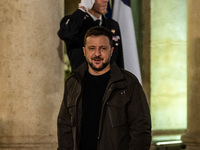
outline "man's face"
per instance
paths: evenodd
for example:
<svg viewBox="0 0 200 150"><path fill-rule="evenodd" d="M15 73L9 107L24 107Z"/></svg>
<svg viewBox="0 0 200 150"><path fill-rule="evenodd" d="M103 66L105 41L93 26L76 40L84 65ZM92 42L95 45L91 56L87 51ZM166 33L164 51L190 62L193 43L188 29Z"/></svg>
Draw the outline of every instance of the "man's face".
<svg viewBox="0 0 200 150"><path fill-rule="evenodd" d="M92 72L90 71L95 72L99 74L102 74L106 72L110 69L110 62L113 50L109 42L109 38L107 36L101 35L99 36L91 36L87 37L85 47L83 47L84 54L87 62L89 66L89 70L90 74Z"/></svg>
<svg viewBox="0 0 200 150"><path fill-rule="evenodd" d="M95 11L100 14L105 14L107 11L107 6L108 0L95 0L94 6L93 7L94 11Z"/></svg>

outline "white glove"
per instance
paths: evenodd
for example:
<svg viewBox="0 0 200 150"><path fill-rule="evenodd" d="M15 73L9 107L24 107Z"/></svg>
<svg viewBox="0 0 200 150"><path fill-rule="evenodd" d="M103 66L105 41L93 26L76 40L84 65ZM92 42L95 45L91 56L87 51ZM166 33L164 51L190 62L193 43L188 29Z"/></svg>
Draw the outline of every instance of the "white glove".
<svg viewBox="0 0 200 150"><path fill-rule="evenodd" d="M93 7L95 0L81 0L80 4L79 2L79 7L83 6L86 10L87 11L91 9Z"/></svg>

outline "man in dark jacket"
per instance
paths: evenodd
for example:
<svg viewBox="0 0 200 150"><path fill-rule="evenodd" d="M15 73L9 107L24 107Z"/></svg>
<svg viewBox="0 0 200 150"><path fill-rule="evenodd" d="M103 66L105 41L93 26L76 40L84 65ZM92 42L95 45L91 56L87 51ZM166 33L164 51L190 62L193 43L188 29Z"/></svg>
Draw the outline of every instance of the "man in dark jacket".
<svg viewBox="0 0 200 150"><path fill-rule="evenodd" d="M151 141L151 122L148 104L142 88L136 77L129 72L118 67L115 62L111 58L113 52L112 41L112 34L106 27L94 27L89 29L85 36L85 46L83 49L86 62L79 66L67 80L65 84L65 89L64 96L58 117L58 150L149 150Z"/></svg>
<svg viewBox="0 0 200 150"><path fill-rule="evenodd" d="M58 37L59 35L60 39L64 40L67 48L67 54L71 64L72 70L76 69L77 67L85 61L85 58L83 53L82 48L84 45L84 36L87 30L92 27L95 26L103 26L109 29L113 34L114 48L113 57L119 67L124 68L123 56L121 38L120 29L118 23L112 19L108 19L102 14L105 14L107 10L107 6L108 0L81 0L81 2L79 5L79 9L78 9L71 15L66 16L62 19L60 24L60 28L58 32Z"/></svg>

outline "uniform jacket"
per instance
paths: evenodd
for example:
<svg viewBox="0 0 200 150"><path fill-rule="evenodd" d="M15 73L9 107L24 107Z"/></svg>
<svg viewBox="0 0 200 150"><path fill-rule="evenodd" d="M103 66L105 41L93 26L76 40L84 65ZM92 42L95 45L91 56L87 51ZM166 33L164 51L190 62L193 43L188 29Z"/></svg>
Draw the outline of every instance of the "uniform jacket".
<svg viewBox="0 0 200 150"><path fill-rule="evenodd" d="M90 15L78 9L71 15L66 16L61 20L60 24L60 28L58 32L58 36L63 40L65 41L67 48L67 52L71 65L73 71L76 68L85 61L85 57L84 56L82 47L84 46L84 36L87 30L92 27L96 26L94 20L92 19ZM109 29L113 34L113 39L114 45L113 43L114 48L113 57L114 59L117 63L119 67L123 68L124 66L122 48L120 31L118 23L112 19L108 19L103 16L102 17L102 26L103 26Z"/></svg>
<svg viewBox="0 0 200 150"><path fill-rule="evenodd" d="M144 93L140 84L134 75L122 69L118 68L114 61L111 65L110 75L110 79L105 92L102 102L101 117L100 116L99 132L97 150L149 150L150 145L151 141L151 122L149 109L147 101ZM81 94L83 89L84 79L84 74L87 69L86 63L79 67L65 83L65 89L64 98L60 110L58 117L58 150L79 150L79 143L80 143L82 108L81 106L82 102L82 98Z"/></svg>

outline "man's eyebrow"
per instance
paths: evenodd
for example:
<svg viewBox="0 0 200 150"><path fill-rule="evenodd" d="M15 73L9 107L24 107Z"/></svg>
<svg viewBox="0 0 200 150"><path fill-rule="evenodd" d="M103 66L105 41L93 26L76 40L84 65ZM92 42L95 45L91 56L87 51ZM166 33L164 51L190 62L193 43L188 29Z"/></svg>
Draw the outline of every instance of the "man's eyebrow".
<svg viewBox="0 0 200 150"><path fill-rule="evenodd" d="M87 47L96 47L94 45L90 45Z"/></svg>

